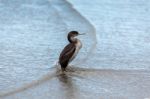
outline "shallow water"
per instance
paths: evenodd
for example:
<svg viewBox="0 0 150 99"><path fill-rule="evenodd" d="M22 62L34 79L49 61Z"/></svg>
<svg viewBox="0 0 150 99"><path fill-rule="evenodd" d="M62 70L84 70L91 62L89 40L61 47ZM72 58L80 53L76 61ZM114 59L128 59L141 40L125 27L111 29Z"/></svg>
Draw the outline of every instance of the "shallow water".
<svg viewBox="0 0 150 99"><path fill-rule="evenodd" d="M56 54L54 57L54 53L58 54L56 50L59 48L53 47L53 43L58 46L62 44L60 43L55 42L49 43L52 41L63 40L61 36L56 36L59 35L63 35L65 28L65 27L59 16L56 12L50 5L51 4L47 1L38 1L36 0L32 2L28 1L25 1L25 0L21 2L18 0L13 1L9 1L1 0L1 6L0 8L2 12L0 16L2 21L1 23L0 50L1 48L0 55L0 65L1 73L0 71L1 78L1 82L0 82L2 85L0 89L3 90L7 90L7 88L15 87L21 85L25 82L35 79L37 79L33 77L43 76L42 75L47 72L48 68L52 67L52 61L53 63L56 59ZM48 11L46 9L52 9ZM52 18L51 17L51 16L56 16Z"/></svg>
<svg viewBox="0 0 150 99"><path fill-rule="evenodd" d="M147 30L148 21L142 21L143 19L148 20L147 14L137 15L136 18L141 18L140 22L131 20L131 11L138 8L138 3L135 4L129 1L124 3L127 5L123 8L128 16L122 18L123 14L119 15L110 13L121 12L120 7L123 2L116 2L95 0L94 6L90 9L87 8L93 3L86 0L82 1L78 0L64 1L66 0L21 0L14 0L12 1L0 0L0 40L0 99L77 99L91 99L95 98L106 99L140 99L149 98L150 88L150 79L148 53L150 47L147 45L148 38L143 41L143 38L149 35L143 32ZM60 52L64 46L68 43L66 37L67 33L72 30L76 30L82 33L86 33L86 35L78 38L83 42L83 47L75 60L73 61L66 74L62 74L59 66L55 66ZM136 13L142 13L143 9L148 8L148 4L143 4L141 11ZM133 34L130 33L135 29L139 29ZM134 4L134 6L128 6L128 4ZM137 25L143 27L139 28L135 27ZM93 16L95 12L98 15ZM102 13L98 13L100 9ZM127 21L126 17L130 20ZM115 26L117 23L120 25ZM138 40L142 40L139 43ZM123 24L127 22L128 24ZM118 21L123 20L125 21Z"/></svg>
<svg viewBox="0 0 150 99"><path fill-rule="evenodd" d="M149 63L150 65L150 54L149 56L150 50L150 46L149 42L150 38L150 32L149 28L150 24L150 18L148 17L150 13L149 6L150 6L150 2L146 0L138 1L140 0L132 0L134 1L127 0L123 1L117 0L114 1L110 0L96 0L92 1L86 0L79 1L81 0L67 0L70 2L74 5L74 8L78 10L79 14L80 13L87 19L91 22L96 29L97 45L94 56L89 62L90 66L96 68L119 69L117 70L124 69L136 69L134 70L141 69L150 69ZM100 64L101 65L97 65L96 63Z"/></svg>
<svg viewBox="0 0 150 99"><path fill-rule="evenodd" d="M13 88L19 87L26 83L32 82L30 81L35 80L47 73L50 69L54 67L55 63L56 63L60 52L64 46L68 43L66 37L67 33L72 30L77 30L84 33L87 33L86 37L90 40L95 37L91 34L94 30L87 21L80 17L80 15L75 10L71 9L71 5L68 4L59 0L57 1L53 1L43 0L45 1L35 0L31 1L29 0L25 0L21 1L17 0L12 1L8 1L0 0L0 9L2 13L0 13L0 21L1 19L0 27L1 25L0 34L0 50L0 69L1 69L0 73L1 77L0 79L1 87L0 86L1 92L9 90ZM79 57L80 57L80 62L79 60L73 61L77 64L85 63L82 60L86 60L86 56L89 56L87 52L91 53L92 49L92 45L94 41L88 42L86 43L85 37L80 37L84 39L83 40L84 46ZM65 10L65 14L61 9ZM75 18L77 21L73 22ZM71 17L69 18L63 18L65 17ZM88 35L92 35L91 37Z"/></svg>

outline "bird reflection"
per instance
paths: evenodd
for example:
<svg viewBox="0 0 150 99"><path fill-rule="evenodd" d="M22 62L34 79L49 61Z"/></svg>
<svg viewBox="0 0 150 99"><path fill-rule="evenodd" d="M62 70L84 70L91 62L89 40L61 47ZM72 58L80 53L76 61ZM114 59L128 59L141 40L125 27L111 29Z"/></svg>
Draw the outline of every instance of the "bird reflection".
<svg viewBox="0 0 150 99"><path fill-rule="evenodd" d="M70 78L65 74L61 74L58 76L60 81L64 84L67 84L71 82L71 78Z"/></svg>
<svg viewBox="0 0 150 99"><path fill-rule="evenodd" d="M74 85L73 80L71 76L72 75L66 74L60 74L58 77L58 78L60 82L60 87L61 89L59 90L63 90L64 94L63 92L64 96L64 99L73 99L71 98L75 99L78 97L74 94L78 92L77 89L78 88Z"/></svg>

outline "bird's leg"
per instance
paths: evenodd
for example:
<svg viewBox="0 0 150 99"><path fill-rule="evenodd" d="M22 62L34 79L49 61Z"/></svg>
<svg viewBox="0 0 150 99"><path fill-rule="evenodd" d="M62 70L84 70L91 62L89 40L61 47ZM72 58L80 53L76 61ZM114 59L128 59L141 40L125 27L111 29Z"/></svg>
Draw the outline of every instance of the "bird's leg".
<svg viewBox="0 0 150 99"><path fill-rule="evenodd" d="M62 67L61 66L62 72L66 71L66 68Z"/></svg>
<svg viewBox="0 0 150 99"><path fill-rule="evenodd" d="M67 72L66 69L67 68L61 68L62 70L62 74L65 74Z"/></svg>

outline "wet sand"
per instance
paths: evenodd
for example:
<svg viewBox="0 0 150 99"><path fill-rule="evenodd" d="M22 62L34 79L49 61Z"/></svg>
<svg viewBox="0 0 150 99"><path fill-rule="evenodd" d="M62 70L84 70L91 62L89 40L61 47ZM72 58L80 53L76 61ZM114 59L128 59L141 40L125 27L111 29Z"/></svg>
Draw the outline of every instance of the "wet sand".
<svg viewBox="0 0 150 99"><path fill-rule="evenodd" d="M0 94L1 99L12 99L13 96L13 99L43 99L41 98L47 99L51 98L52 99L89 99L93 98L104 99L144 99L149 98L150 80L150 75L149 71L136 70L119 70L121 71L113 70L102 70L94 69L74 68L69 68L68 72L64 74L61 73L59 69L55 68L53 68L57 71L53 72L50 72L41 78L23 86L16 89L7 91L6 93Z"/></svg>

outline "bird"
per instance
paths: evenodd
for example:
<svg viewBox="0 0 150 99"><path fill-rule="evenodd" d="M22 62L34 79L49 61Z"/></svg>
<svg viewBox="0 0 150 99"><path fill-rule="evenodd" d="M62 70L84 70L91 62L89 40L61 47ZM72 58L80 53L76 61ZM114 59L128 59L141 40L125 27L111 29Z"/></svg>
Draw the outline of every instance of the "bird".
<svg viewBox="0 0 150 99"><path fill-rule="evenodd" d="M59 61L60 66L61 64L61 69L62 71L66 71L66 68L71 61L76 57L79 51L82 47L82 44L80 40L75 37L79 35L84 35L85 33L80 34L78 31L70 31L68 34L67 38L69 42L69 44L65 46L61 53L60 52Z"/></svg>

